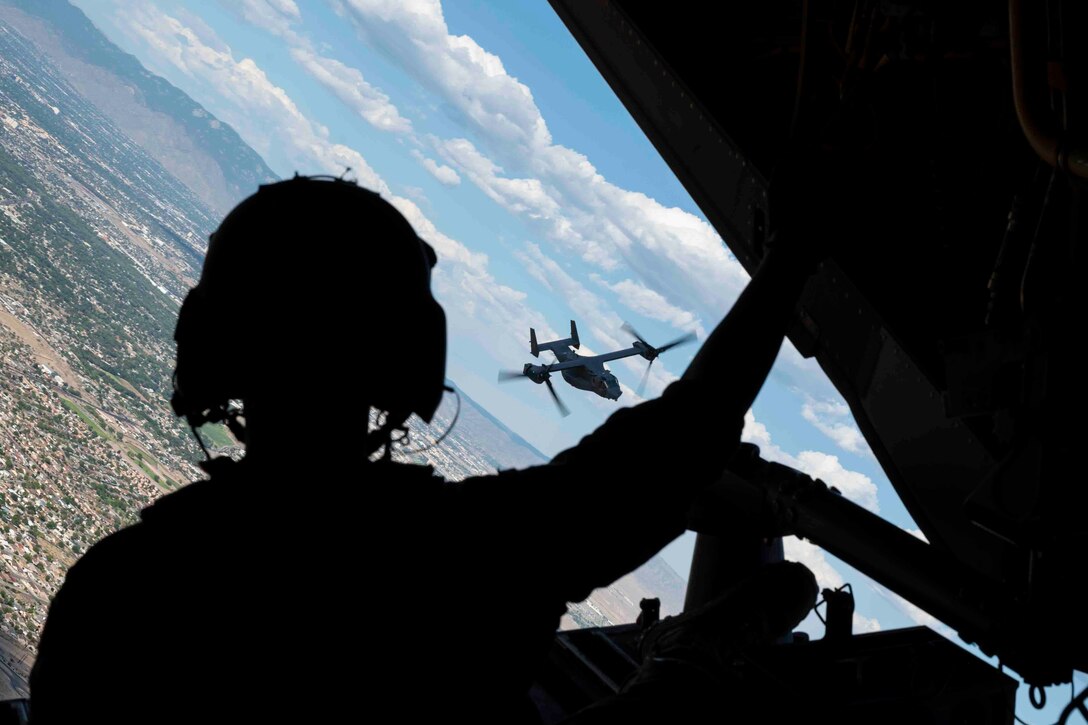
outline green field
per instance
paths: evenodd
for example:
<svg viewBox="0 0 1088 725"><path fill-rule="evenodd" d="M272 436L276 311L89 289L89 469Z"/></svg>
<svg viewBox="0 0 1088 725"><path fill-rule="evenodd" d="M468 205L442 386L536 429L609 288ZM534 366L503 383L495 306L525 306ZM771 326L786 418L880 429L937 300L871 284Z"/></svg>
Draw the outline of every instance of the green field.
<svg viewBox="0 0 1088 725"><path fill-rule="evenodd" d="M211 447L216 448L230 447L237 445L225 426L221 424L208 423L198 428L200 434Z"/></svg>
<svg viewBox="0 0 1088 725"><path fill-rule="evenodd" d="M105 376L118 391L127 396L133 396L134 394L131 384L128 383L107 370L99 368L100 372Z"/></svg>
<svg viewBox="0 0 1088 725"><path fill-rule="evenodd" d="M61 402L65 407L74 412L88 425L94 433L107 440L112 440L112 436L91 416L75 403L65 398L61 398Z"/></svg>

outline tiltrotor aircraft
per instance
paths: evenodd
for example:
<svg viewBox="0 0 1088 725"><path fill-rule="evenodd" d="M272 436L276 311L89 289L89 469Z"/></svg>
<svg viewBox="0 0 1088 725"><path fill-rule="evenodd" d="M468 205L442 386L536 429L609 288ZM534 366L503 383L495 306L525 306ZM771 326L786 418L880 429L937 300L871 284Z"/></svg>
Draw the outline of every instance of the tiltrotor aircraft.
<svg viewBox="0 0 1088 725"><path fill-rule="evenodd" d="M619 382L613 373L604 366L606 362L638 355L650 362L638 389L641 397L654 361L661 354L675 347L696 340L695 333L689 333L659 347L652 346L630 325L625 323L621 329L636 339L629 348L592 356L580 356L576 351L581 347L575 320L570 321L570 337L543 343L537 341L535 329L530 328L530 353L537 358L542 350L552 351L558 361L550 364L538 364L526 363L521 371L499 371L499 382L526 378L536 383L546 385L561 414L566 417L570 410L563 404L550 380L551 373L560 372L567 383L578 389L592 392L606 399L617 400L622 394Z"/></svg>

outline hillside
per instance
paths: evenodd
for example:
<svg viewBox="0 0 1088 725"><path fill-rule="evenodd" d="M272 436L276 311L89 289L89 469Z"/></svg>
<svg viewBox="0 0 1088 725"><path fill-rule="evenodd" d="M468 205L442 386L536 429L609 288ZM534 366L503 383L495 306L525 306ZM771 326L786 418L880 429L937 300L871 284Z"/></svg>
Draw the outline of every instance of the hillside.
<svg viewBox="0 0 1088 725"><path fill-rule="evenodd" d="M81 11L64 0L0 0L0 19L36 45L38 52L54 65L69 84L123 132L191 190L206 205L221 215L255 190L258 184L277 178L261 157L240 138L233 128L219 120L182 91L145 69L134 56L124 53L100 32Z"/></svg>

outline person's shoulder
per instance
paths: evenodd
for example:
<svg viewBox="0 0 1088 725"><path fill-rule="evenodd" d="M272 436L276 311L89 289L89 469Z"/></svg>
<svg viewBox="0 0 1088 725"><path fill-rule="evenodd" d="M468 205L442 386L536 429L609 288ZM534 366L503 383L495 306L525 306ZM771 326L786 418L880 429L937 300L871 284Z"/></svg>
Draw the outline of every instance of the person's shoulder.
<svg viewBox="0 0 1088 725"><path fill-rule="evenodd" d="M162 497L141 511L140 520L105 537L90 547L68 571L64 586L67 590L91 588L114 597L135 587L152 588L159 585L167 572L177 569L178 562L196 556L206 548L215 547L224 538L218 529L236 524L236 517L230 518L230 503L224 503L222 482L212 478L191 483L174 492ZM223 527L216 524L222 518Z"/></svg>
<svg viewBox="0 0 1088 725"><path fill-rule="evenodd" d="M181 525L188 529L200 529L200 518L221 509L224 490L230 486L220 479L237 477L233 471L230 475L220 475L190 483L177 490L158 499L140 512L140 520L105 537L93 545L70 570L68 580L90 570L110 570L127 566L136 566L139 560L156 556L159 540L172 536L172 531Z"/></svg>
<svg viewBox="0 0 1088 725"><path fill-rule="evenodd" d="M104 595L110 595L132 580L133 575L147 570L152 559L149 533L143 522L137 522L108 535L91 546L67 572L63 589L70 594L73 590L83 591L89 588Z"/></svg>
<svg viewBox="0 0 1088 725"><path fill-rule="evenodd" d="M209 479L204 479L190 483L175 491L160 498L141 511L141 523L153 528L183 519L189 519L195 514L205 512L223 497L223 483Z"/></svg>
<svg viewBox="0 0 1088 725"><path fill-rule="evenodd" d="M191 526L195 523L192 518L192 512L208 510L213 504L215 483L210 480L201 480L189 484L157 500L140 512L140 520L109 534L91 546L70 569L67 579L71 580L91 570L100 575L102 570L115 570L138 567L139 560L155 555L156 541L163 538L166 529L171 529L186 522Z"/></svg>
<svg viewBox="0 0 1088 725"><path fill-rule="evenodd" d="M218 519L230 520L236 518L239 508L247 509L255 506L262 500L275 496L276 486L262 480L241 461L232 461L228 459L213 459L209 464L201 464L209 474L208 478L192 482L175 491L160 498L141 511L141 521L149 531L171 528L180 525L190 529L201 522L211 525Z"/></svg>

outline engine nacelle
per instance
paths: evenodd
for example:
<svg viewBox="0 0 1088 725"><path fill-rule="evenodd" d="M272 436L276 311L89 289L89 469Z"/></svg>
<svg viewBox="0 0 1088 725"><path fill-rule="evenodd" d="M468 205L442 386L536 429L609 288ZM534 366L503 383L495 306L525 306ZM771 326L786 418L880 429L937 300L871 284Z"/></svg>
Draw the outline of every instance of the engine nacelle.
<svg viewBox="0 0 1088 725"><path fill-rule="evenodd" d="M632 343L632 347L638 350L640 356L649 361L655 360L658 354L657 349L638 340L637 340Z"/></svg>
<svg viewBox="0 0 1088 725"><path fill-rule="evenodd" d="M523 374L535 383L542 384L550 377L550 373L546 369L526 363L523 368Z"/></svg>

